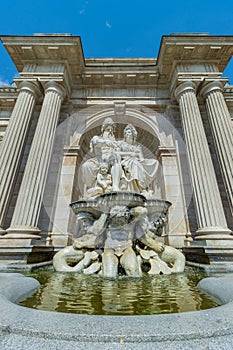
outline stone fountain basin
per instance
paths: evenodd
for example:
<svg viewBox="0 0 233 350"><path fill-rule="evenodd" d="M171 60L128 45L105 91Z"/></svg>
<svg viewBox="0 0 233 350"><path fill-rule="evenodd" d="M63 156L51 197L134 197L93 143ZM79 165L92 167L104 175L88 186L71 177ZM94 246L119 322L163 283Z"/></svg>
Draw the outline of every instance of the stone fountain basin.
<svg viewBox="0 0 233 350"><path fill-rule="evenodd" d="M214 340L221 339L221 344L233 342L233 304L232 300L233 280L233 274L224 275L220 277L211 277L203 279L199 284L199 288L213 296L223 305L212 309L175 314L166 314L146 316L111 316L79 315L36 310L14 304L29 295L40 286L38 280L16 273L0 273L0 329L2 335L13 335L17 337L21 336L30 337L31 342L33 337L47 339L53 341L66 341L85 344L87 349L109 349L109 347L101 348L93 344L112 343L123 346L119 349L124 349L123 345L130 344L137 350L137 344L141 344L141 349L153 349L156 342L156 349L164 349L163 344L167 344L165 348L170 349L168 345L172 343L172 349L181 349L180 345L194 344L195 346L188 349L201 348L196 345L210 344ZM224 349L231 349L231 347L223 346Z"/></svg>
<svg viewBox="0 0 233 350"><path fill-rule="evenodd" d="M128 192L110 192L96 197L93 199L79 200L72 203L71 202L70 206L76 215L77 214L82 211L86 211L92 213L96 217L100 216L101 212L109 213L112 207L117 206L127 206L128 208L132 208L138 206L145 206L146 198L140 194Z"/></svg>
<svg viewBox="0 0 233 350"><path fill-rule="evenodd" d="M100 195L93 199L79 200L71 203L70 206L76 215L80 212L85 211L92 213L94 217L98 218L102 212L109 213L112 207L117 205L124 206L131 208L138 206L142 206L147 208L149 217L157 218L158 217L167 211L171 204L170 202L162 199L147 199L142 195L137 193L127 192L112 192Z"/></svg>

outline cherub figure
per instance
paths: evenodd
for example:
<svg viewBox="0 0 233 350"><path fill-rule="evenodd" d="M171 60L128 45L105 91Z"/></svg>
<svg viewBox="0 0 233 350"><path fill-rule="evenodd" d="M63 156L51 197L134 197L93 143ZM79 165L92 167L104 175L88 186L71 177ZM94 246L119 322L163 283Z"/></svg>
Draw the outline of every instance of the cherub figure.
<svg viewBox="0 0 233 350"><path fill-rule="evenodd" d="M101 195L105 193L108 193L112 191L112 177L110 173L109 175L109 167L108 163L101 163L96 177L96 183L94 187L87 190L86 195L87 198L92 198L98 196L96 195Z"/></svg>
<svg viewBox="0 0 233 350"><path fill-rule="evenodd" d="M109 175L109 167L107 163L102 163L100 166L97 176L97 186L100 186L102 189L102 193L107 193L112 191L112 177L110 173Z"/></svg>

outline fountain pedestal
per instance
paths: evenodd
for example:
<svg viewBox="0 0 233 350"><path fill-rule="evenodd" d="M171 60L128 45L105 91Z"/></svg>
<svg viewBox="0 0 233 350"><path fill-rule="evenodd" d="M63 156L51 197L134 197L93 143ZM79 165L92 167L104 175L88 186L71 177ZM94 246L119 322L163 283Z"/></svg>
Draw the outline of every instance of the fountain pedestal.
<svg viewBox="0 0 233 350"><path fill-rule="evenodd" d="M212 246L204 245L204 246L200 244L200 246L196 245L194 245L189 247L185 247L184 246L183 251L186 257L187 261L197 264L200 264L215 265L215 266L229 263L233 264L233 248L232 241L222 241L219 243L215 241L214 240L215 245L213 244Z"/></svg>

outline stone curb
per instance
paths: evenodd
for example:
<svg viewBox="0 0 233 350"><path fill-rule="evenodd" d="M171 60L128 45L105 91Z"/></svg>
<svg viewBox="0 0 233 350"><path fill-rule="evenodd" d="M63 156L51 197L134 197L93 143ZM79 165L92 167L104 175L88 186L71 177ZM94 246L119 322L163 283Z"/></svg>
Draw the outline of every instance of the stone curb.
<svg viewBox="0 0 233 350"><path fill-rule="evenodd" d="M39 286L39 282L33 278L27 277L17 273L0 273L0 334L17 334L36 337L45 337L49 339L66 340L82 342L111 342L138 343L176 341L182 341L194 339L218 337L233 334L233 305L232 300L233 280L232 276L214 278L210 277L203 280L199 283L199 288L206 292L213 294L216 299L227 304L211 309L193 312L174 314L167 314L147 316L107 316L79 315L37 310L27 308L14 304L16 302L35 291Z"/></svg>

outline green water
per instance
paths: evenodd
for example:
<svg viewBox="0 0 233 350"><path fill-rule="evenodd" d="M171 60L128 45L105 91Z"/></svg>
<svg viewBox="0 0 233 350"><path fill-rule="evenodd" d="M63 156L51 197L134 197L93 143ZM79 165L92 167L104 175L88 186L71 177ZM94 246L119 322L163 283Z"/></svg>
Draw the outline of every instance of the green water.
<svg viewBox="0 0 233 350"><path fill-rule="evenodd" d="M44 271L29 275L38 279L42 286L37 292L20 303L21 305L42 310L81 314L104 315L146 315L183 312L201 310L218 306L211 298L200 292L196 287L197 283L206 276L204 273L190 269L181 274L167 275L145 276L141 278L134 278L120 277L116 279L105 279L98 276L86 276L78 274L61 273L57 273L53 271Z"/></svg>

